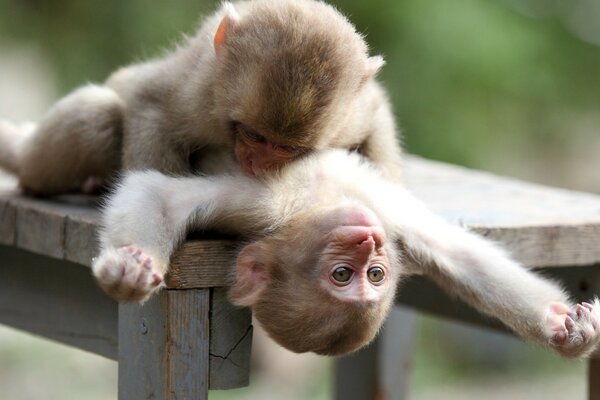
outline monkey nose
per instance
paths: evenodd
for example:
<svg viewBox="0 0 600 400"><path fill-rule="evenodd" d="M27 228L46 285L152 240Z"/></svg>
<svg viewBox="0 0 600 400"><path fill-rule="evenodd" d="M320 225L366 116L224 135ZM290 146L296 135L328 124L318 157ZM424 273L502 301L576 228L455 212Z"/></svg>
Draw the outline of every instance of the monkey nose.
<svg viewBox="0 0 600 400"><path fill-rule="evenodd" d="M376 243L372 235L370 234L369 233L368 237L361 239L357 244L358 247L361 252L370 253L374 250Z"/></svg>

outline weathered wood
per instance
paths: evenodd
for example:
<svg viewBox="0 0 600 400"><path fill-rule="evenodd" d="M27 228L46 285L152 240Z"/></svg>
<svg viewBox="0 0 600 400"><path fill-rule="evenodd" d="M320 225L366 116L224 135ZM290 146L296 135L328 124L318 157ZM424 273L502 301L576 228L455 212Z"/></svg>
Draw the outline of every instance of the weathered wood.
<svg viewBox="0 0 600 400"><path fill-rule="evenodd" d="M16 207L8 201L1 202L0 200L0 245L14 245L16 238Z"/></svg>
<svg viewBox="0 0 600 400"><path fill-rule="evenodd" d="M40 254L49 256L58 259L64 259L65 228L66 218L68 214L68 207L53 207L49 204L45 204L37 200L23 198L12 203L17 205L16 236L16 243L17 247Z"/></svg>
<svg viewBox="0 0 600 400"><path fill-rule="evenodd" d="M249 382L250 358L252 339L252 326L251 313L249 309L236 307L229 302L224 288L218 288L212 290L211 307L210 348L210 389L228 389L247 386Z"/></svg>
<svg viewBox="0 0 600 400"><path fill-rule="evenodd" d="M171 260L170 269L166 279L167 287L174 288L196 288L229 286L230 282L231 269L238 244L235 242L227 240L192 240L185 243L176 251Z"/></svg>
<svg viewBox="0 0 600 400"><path fill-rule="evenodd" d="M517 260L527 265L540 267L589 265L600 262L600 247L596 244L600 233L600 196L547 187L437 162L410 157L406 164L407 186L432 209L452 222L463 225L482 233L489 238L506 245Z"/></svg>
<svg viewBox="0 0 600 400"><path fill-rule="evenodd" d="M142 306L129 304L119 305L119 399L127 400L132 399L195 399L202 400L208 398L209 369L209 323L210 289L194 289L177 291L165 290L152 298Z"/></svg>
<svg viewBox="0 0 600 400"><path fill-rule="evenodd" d="M592 358L588 360L588 400L600 400L600 358Z"/></svg>
<svg viewBox="0 0 600 400"><path fill-rule="evenodd" d="M381 334L381 339L378 348L378 377L379 381L378 386L379 400L400 400L408 398L410 376L413 366L413 354L416 348L417 326L417 313L404 307L395 307L386 321Z"/></svg>
<svg viewBox="0 0 600 400"><path fill-rule="evenodd" d="M117 304L100 291L89 271L78 265L41 256L11 247L0 246L0 323L17 328L114 359L117 355Z"/></svg>
<svg viewBox="0 0 600 400"><path fill-rule="evenodd" d="M455 297L450 297L431 281L423 277L414 276L402 285L395 303L404 305L445 318L503 331L508 329L499 321L481 314ZM571 294L572 298L578 301L587 301L600 293L600 266L590 266L588 267L565 267L547 268L536 271L547 277L561 282L562 286Z"/></svg>
<svg viewBox="0 0 600 400"><path fill-rule="evenodd" d="M98 242L96 234L97 229L96 218L91 215L80 215L78 218L68 217L66 221L65 234L65 252L64 256L66 260L78 263L84 265L91 265L92 260L98 253Z"/></svg>
<svg viewBox="0 0 600 400"><path fill-rule="evenodd" d="M396 307L390 314L376 340L368 346L349 356L339 358L335 360L334 372L334 398L338 400L402 400L407 398L409 377L412 367L412 361L416 338L416 314L412 311L402 307Z"/></svg>
<svg viewBox="0 0 600 400"><path fill-rule="evenodd" d="M357 352L336 359L334 366L334 400L379 400L377 376L378 372L377 361L377 350L379 346L380 339L378 336L368 347Z"/></svg>

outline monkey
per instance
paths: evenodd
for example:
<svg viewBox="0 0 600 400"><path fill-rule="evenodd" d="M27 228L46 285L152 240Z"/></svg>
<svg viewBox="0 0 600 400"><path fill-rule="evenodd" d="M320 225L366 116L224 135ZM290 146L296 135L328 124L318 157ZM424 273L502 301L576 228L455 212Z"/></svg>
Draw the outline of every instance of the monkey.
<svg viewBox="0 0 600 400"><path fill-rule="evenodd" d="M253 0L222 4L221 8L203 22L195 35L162 57L118 69L102 85L90 84L79 88L56 103L36 126L25 129L6 121L0 122L0 166L16 175L22 188L32 194L49 195L75 190L91 191L103 182L110 182L118 171L154 169L169 175L182 176L206 172L202 169L204 157L224 148L233 154L247 175L262 175L315 150L330 148L354 149L374 161L391 179L400 179L401 151L390 103L382 87L374 78L384 63L382 56L369 56L366 42L347 18L331 6L316 0Z"/></svg>
<svg viewBox="0 0 600 400"><path fill-rule="evenodd" d="M523 338L554 350L566 357L588 356L600 341L600 300L575 304L558 285L521 266L496 245L460 227L452 225L430 211L400 183L387 179L377 166L360 155L337 149L314 153L282 167L276 173L261 177L250 177L241 172L201 177L170 177L155 171L130 171L106 200L100 232L100 252L91 267L101 288L120 301L143 302L162 287L172 252L184 240L187 231L212 229L238 235L244 239L233 266L229 297L233 304L250 307L257 320L274 340L289 350L335 356L355 351L373 339L390 309L398 286L408 276L418 274L428 277L444 289L484 313L496 317Z"/></svg>

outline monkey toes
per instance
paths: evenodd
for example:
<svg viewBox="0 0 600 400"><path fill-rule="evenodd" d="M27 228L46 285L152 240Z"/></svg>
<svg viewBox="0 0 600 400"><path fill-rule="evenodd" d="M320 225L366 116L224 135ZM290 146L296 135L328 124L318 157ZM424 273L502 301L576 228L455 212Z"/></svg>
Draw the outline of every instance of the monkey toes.
<svg viewBox="0 0 600 400"><path fill-rule="evenodd" d="M565 304L556 302L550 305L546 320L548 328L550 329L550 345L558 350L562 355L570 357L576 357L585 356L592 352L600 341L600 301L596 298L591 304L584 302L575 306L574 310Z"/></svg>
<svg viewBox="0 0 600 400"><path fill-rule="evenodd" d="M163 275L155 264L152 258L148 256L139 248L132 246L126 246L115 249L104 250L97 259L94 260L93 267L93 272L101 288L108 294L118 300L123 301L143 302L148 299L153 292L158 289L163 281Z"/></svg>

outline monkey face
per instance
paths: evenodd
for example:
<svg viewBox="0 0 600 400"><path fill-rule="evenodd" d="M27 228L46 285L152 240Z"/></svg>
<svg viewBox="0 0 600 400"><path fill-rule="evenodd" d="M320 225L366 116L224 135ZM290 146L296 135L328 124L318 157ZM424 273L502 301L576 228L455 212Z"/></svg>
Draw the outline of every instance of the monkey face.
<svg viewBox="0 0 600 400"><path fill-rule="evenodd" d="M214 48L216 56L214 98L211 113L223 126L230 124L235 143L235 153L242 168L248 175L260 175L282 165L309 150L325 148L335 143L351 113L351 109L365 84L376 72L383 63L381 57L368 57L367 45L349 21L332 7L321 2L267 1L255 1L226 6L214 37Z"/></svg>
<svg viewBox="0 0 600 400"><path fill-rule="evenodd" d="M278 144L268 135L262 134L240 123L233 123L232 131L234 142L234 149L237 160L245 173L250 176L259 176L269 171L278 169L286 163L309 151L302 148L284 144Z"/></svg>
<svg viewBox="0 0 600 400"><path fill-rule="evenodd" d="M235 304L251 306L255 316L271 337L284 347L296 352L315 352L319 354L335 355L354 351L370 342L379 329L393 302L398 276L390 262L395 259L387 247L385 233L374 215L367 208L349 207L326 212L318 222L304 221L298 223L314 223L314 230L298 228L296 224L289 224L294 228L251 244L241 251L237 261L236 281L230 291L230 298Z"/></svg>

